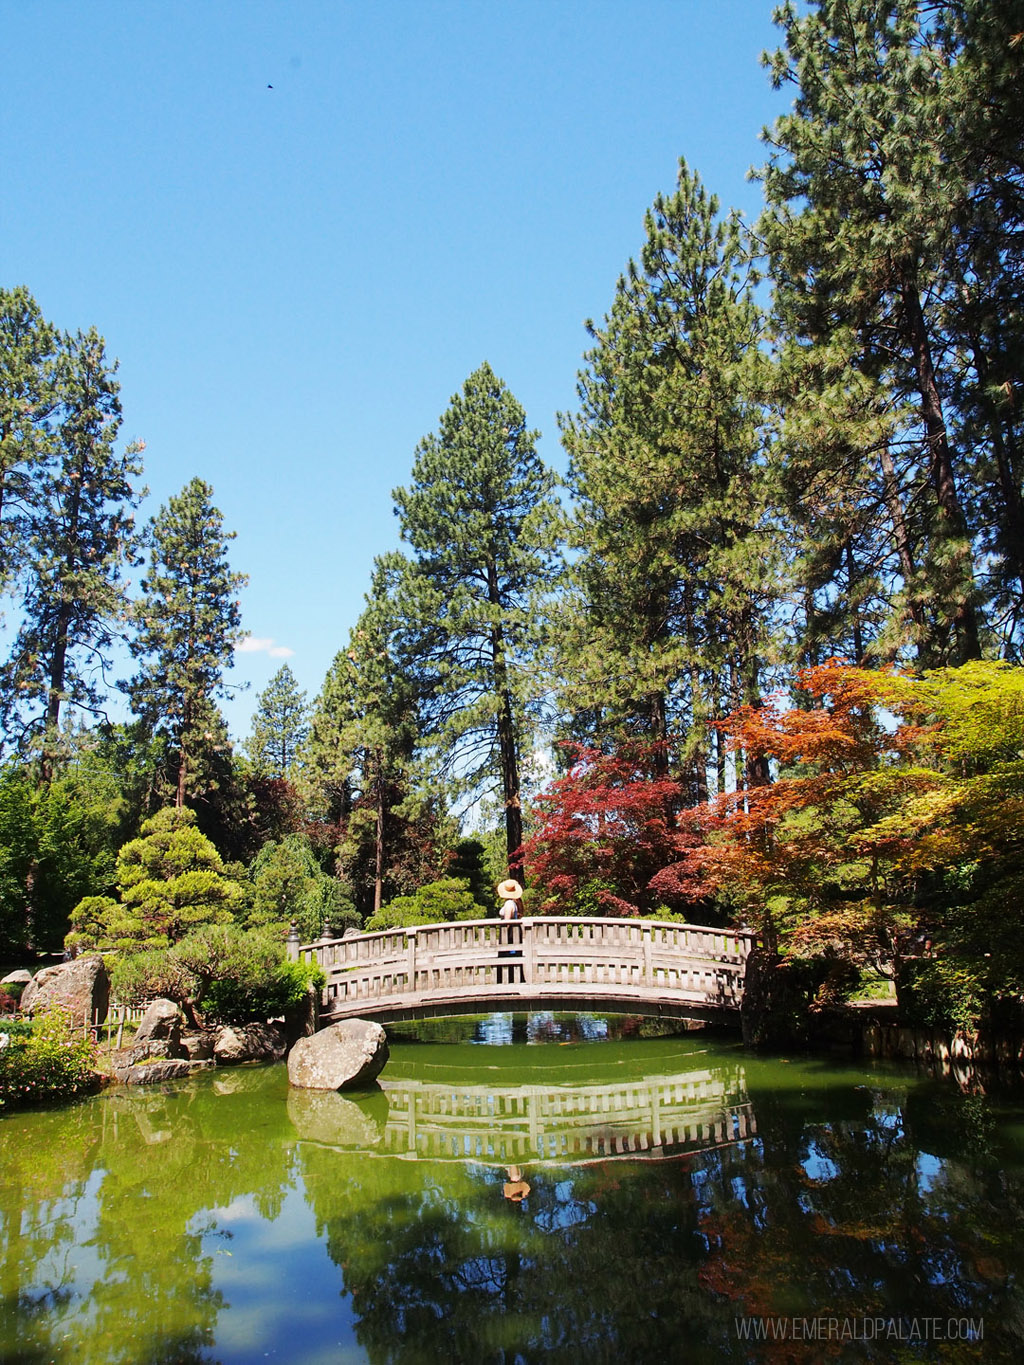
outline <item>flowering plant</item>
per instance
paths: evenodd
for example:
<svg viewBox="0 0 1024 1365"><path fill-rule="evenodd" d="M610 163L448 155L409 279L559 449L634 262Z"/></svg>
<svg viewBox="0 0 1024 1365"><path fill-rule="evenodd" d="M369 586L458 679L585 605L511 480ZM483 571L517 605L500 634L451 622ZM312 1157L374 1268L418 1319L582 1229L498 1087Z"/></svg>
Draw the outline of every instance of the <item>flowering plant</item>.
<svg viewBox="0 0 1024 1365"><path fill-rule="evenodd" d="M91 1042L76 1035L70 1014L60 1007L53 1007L39 1017L28 1037L7 1033L7 1046L0 1048L0 1109L56 1098L67 1098L83 1092L92 1082L93 1047Z"/></svg>

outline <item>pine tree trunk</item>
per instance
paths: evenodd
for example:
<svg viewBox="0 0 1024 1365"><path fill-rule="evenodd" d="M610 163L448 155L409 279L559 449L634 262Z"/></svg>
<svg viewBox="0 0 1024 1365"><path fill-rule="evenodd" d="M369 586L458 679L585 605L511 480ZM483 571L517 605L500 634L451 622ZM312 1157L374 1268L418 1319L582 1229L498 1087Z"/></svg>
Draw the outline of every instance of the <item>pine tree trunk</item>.
<svg viewBox="0 0 1024 1365"><path fill-rule="evenodd" d="M182 721L179 740L179 754L175 803L176 808L181 809L185 806L188 769L187 736L190 732L191 714L191 705L186 697L183 708Z"/></svg>
<svg viewBox="0 0 1024 1365"><path fill-rule="evenodd" d="M988 362L980 338L972 337L971 345L978 382L978 390L989 419L989 428L996 465L999 491L1004 509L1003 535L999 539L1013 573L1024 592L1024 503L1014 471L1015 460L1012 442L1004 440L1002 424L995 406L987 396L989 392Z"/></svg>
<svg viewBox="0 0 1024 1365"><path fill-rule="evenodd" d="M62 588L53 635L53 652L51 658L40 774L42 785L47 788L52 780L56 764L61 706L63 701L66 676L68 641L71 623L71 607ZM67 511L67 535L64 567L70 579L75 568L80 516L81 491L84 480L84 470L78 469Z"/></svg>
<svg viewBox="0 0 1024 1365"><path fill-rule="evenodd" d="M379 750L376 755L377 767L376 798L375 861L374 902L374 913L378 914L382 907L384 857L385 805L383 770Z"/></svg>
<svg viewBox="0 0 1024 1365"><path fill-rule="evenodd" d="M862 663L864 655L864 647L860 621L860 612L858 607L853 604L856 568L851 541L847 539L845 546L845 556L847 572L847 589L852 607L852 638L854 658L854 663L858 665Z"/></svg>
<svg viewBox="0 0 1024 1365"><path fill-rule="evenodd" d="M524 885L524 869L520 850L523 839L522 811L513 708L508 679L503 632L500 625L493 625L491 632L492 675L499 706L496 721L502 780L505 818L507 863L509 875ZM495 606L500 606L496 567L492 561L487 564L489 602Z"/></svg>
<svg viewBox="0 0 1024 1365"><path fill-rule="evenodd" d="M754 645L753 609L748 603L740 613L735 636L739 652L738 659L738 670L741 683L743 704L758 709L763 705L760 689L759 664ZM744 751L744 783L747 788L770 785L771 780L769 761L765 754Z"/></svg>
<svg viewBox="0 0 1024 1365"><path fill-rule="evenodd" d="M925 319L913 270L908 268L902 273L901 290L907 335L914 358L928 449L932 484L935 492L944 538L963 541L966 562L961 569L961 586L954 607L954 618L960 662L981 657L977 617L969 597L972 575L967 525L956 487L952 459Z"/></svg>
<svg viewBox="0 0 1024 1365"><path fill-rule="evenodd" d="M185 804L188 768L186 751L183 742L180 747L176 788L175 803L176 808L181 809Z"/></svg>
<svg viewBox="0 0 1024 1365"><path fill-rule="evenodd" d="M52 658L48 686L47 705L40 768L40 779L42 787L49 787L54 775L58 751L60 714L66 671L67 644L70 612L66 603L62 603L57 618L56 642Z"/></svg>
<svg viewBox="0 0 1024 1365"><path fill-rule="evenodd" d="M908 529L890 449L887 442L883 442L880 451L880 460L883 476L884 495L890 518L901 572L908 595L908 610L915 628L915 641L919 654L923 651L926 634L926 621L923 607L914 588L915 568Z"/></svg>
<svg viewBox="0 0 1024 1365"><path fill-rule="evenodd" d="M667 709L665 691L660 690L649 695L648 708L650 732L653 743L652 760L653 775L657 778L667 777L669 769Z"/></svg>

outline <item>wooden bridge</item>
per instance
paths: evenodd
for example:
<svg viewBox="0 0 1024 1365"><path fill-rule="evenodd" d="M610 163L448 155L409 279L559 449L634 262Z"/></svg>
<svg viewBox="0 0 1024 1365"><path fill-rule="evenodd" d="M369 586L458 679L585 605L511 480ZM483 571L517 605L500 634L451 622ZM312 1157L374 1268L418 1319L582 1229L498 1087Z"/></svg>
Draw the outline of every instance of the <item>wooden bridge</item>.
<svg viewBox="0 0 1024 1365"><path fill-rule="evenodd" d="M456 922L333 937L302 945L294 931L289 940L289 956L317 960L328 977L322 1000L322 1023L360 1016L386 1022L464 1013L541 1010L606 1011L705 1022L739 1020L747 957L756 939L752 933L649 920L613 918L537 918L506 923L494 919Z"/></svg>

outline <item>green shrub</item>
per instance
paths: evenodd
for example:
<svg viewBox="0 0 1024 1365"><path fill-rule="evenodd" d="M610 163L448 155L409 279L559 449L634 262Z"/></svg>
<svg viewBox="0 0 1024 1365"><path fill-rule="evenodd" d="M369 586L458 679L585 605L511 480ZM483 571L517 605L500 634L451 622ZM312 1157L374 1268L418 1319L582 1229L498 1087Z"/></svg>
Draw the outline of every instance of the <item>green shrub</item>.
<svg viewBox="0 0 1024 1365"><path fill-rule="evenodd" d="M371 931L487 917L488 911L474 900L468 881L458 878L446 878L424 885L411 895L397 897L368 919L365 929Z"/></svg>
<svg viewBox="0 0 1024 1365"><path fill-rule="evenodd" d="M316 963L282 961L270 968L253 971L234 963L235 969L213 983L206 998L205 1015L211 1023L243 1023L266 1020L284 1015L301 1004L311 983L321 990L327 980L323 971Z"/></svg>
<svg viewBox="0 0 1024 1365"><path fill-rule="evenodd" d="M983 970L968 960L944 957L904 962L899 988L900 1017L907 1025L945 1030L972 1032L984 1021L991 998Z"/></svg>
<svg viewBox="0 0 1024 1365"><path fill-rule="evenodd" d="M77 1036L68 1013L57 1006L37 1018L28 1036L4 1027L0 1032L8 1040L0 1049L0 1108L24 1105L52 1099L68 1099L92 1087L93 1079L93 1048L90 1042Z"/></svg>
<svg viewBox="0 0 1024 1365"><path fill-rule="evenodd" d="M301 1001L310 980L322 987L326 978L316 964L286 962L283 944L278 936L259 930L242 931L235 925L210 925L196 930L168 949L120 958L112 970L112 991L124 1003L143 1004L161 995L179 1003L191 1019L199 1011L206 1022L242 1023L276 1017Z"/></svg>

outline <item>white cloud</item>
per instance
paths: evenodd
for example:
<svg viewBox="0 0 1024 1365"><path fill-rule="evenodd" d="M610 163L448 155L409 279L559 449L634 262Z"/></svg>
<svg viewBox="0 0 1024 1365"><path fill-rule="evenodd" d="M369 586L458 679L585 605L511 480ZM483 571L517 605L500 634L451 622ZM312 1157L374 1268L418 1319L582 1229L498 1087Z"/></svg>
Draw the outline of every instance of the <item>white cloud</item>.
<svg viewBox="0 0 1024 1365"><path fill-rule="evenodd" d="M256 637L252 635L247 635L235 645L235 651L239 653L266 653L273 658L288 658L294 656L294 651L286 646L277 645L273 638Z"/></svg>

